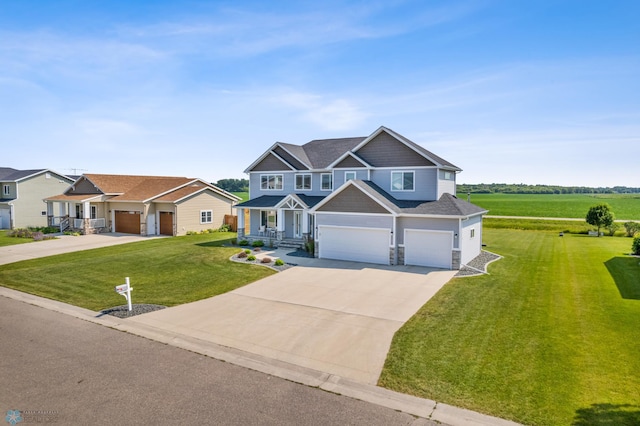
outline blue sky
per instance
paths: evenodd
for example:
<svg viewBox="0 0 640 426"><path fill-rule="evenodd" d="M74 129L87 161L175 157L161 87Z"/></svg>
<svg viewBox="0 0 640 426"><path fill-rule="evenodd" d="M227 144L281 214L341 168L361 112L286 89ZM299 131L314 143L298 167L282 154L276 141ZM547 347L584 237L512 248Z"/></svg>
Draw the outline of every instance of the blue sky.
<svg viewBox="0 0 640 426"><path fill-rule="evenodd" d="M314 139L368 135L383 124L462 168L458 183L519 183L600 186L640 186L640 33L638 1L563 0L371 1L75 1L0 0L0 127L1 165L20 169L49 168L65 173L78 172L190 176L211 180L246 177L242 171L276 141L301 144Z"/></svg>

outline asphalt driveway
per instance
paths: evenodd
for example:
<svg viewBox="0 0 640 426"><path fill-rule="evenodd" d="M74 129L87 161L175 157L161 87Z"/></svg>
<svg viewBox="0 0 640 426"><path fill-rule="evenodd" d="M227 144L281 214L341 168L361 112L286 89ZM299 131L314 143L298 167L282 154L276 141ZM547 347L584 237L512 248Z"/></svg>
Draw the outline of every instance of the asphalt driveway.
<svg viewBox="0 0 640 426"><path fill-rule="evenodd" d="M223 295L134 317L126 320L167 330L309 368L370 384L376 384L385 360L394 333L457 272L414 267L386 267L361 263L307 259L302 265L289 269Z"/></svg>

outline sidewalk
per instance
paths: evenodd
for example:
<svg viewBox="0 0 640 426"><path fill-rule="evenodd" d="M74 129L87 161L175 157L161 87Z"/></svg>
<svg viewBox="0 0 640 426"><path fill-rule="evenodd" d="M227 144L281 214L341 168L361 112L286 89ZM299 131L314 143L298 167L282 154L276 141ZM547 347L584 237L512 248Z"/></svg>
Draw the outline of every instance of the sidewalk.
<svg viewBox="0 0 640 426"><path fill-rule="evenodd" d="M175 332L140 324L55 301L0 287L0 296L17 300L104 326L133 334L231 363L236 365L335 393L404 412L423 418L454 426L481 426L486 425L515 426L517 423L440 403L345 379L339 376L326 373L253 354L184 335ZM418 419L415 424L421 424Z"/></svg>

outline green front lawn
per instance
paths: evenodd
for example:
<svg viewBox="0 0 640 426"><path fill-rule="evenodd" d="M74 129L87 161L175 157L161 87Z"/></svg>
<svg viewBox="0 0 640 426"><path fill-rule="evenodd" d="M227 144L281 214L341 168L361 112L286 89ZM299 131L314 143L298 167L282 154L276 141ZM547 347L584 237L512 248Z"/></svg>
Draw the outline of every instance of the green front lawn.
<svg viewBox="0 0 640 426"><path fill-rule="evenodd" d="M489 250L505 256L489 267L490 276L453 279L395 335L379 384L391 389L529 424L554 425L640 424L640 259L626 256L631 246L631 239L610 237L598 238L581 235L558 236L555 232L485 229L484 238Z"/></svg>
<svg viewBox="0 0 640 426"><path fill-rule="evenodd" d="M1 230L0 233L0 247L5 246L33 242L35 241L31 238L23 238L11 237L7 236L8 230Z"/></svg>
<svg viewBox="0 0 640 426"><path fill-rule="evenodd" d="M125 304L125 299L114 291L115 286L124 283L125 277L130 277L133 303L147 303L171 306L202 299L224 293L274 273L271 269L258 266L235 263L228 260L238 249L222 247L224 243L235 237L236 233L215 233L210 234L158 239L60 255L5 265L0 269L0 285L94 310L99 310Z"/></svg>

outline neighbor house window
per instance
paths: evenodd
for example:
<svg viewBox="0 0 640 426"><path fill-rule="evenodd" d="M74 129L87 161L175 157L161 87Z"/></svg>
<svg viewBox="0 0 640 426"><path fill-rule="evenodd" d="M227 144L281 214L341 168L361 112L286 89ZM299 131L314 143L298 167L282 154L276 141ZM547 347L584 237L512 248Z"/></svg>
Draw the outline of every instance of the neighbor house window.
<svg viewBox="0 0 640 426"><path fill-rule="evenodd" d="M391 172L391 191L414 191L414 171L406 172L402 171L400 172Z"/></svg>
<svg viewBox="0 0 640 426"><path fill-rule="evenodd" d="M470 238L474 238L475 236L475 229L471 229L470 232Z"/></svg>
<svg viewBox="0 0 640 426"><path fill-rule="evenodd" d="M333 189L332 174L330 173L324 173L322 174L321 175L321 190L329 191Z"/></svg>
<svg viewBox="0 0 640 426"><path fill-rule="evenodd" d="M212 210L203 210L200 212L201 216L200 222L201 224L212 223Z"/></svg>
<svg viewBox="0 0 640 426"><path fill-rule="evenodd" d="M279 174L277 175L261 175L261 190L283 190L283 175Z"/></svg>
<svg viewBox="0 0 640 426"><path fill-rule="evenodd" d="M345 182L349 181L350 180L355 180L356 178L356 172L354 171L348 171L346 172L345 173Z"/></svg>
<svg viewBox="0 0 640 426"><path fill-rule="evenodd" d="M447 171L445 171L444 174L444 179L447 180L452 180L452 173Z"/></svg>
<svg viewBox="0 0 640 426"><path fill-rule="evenodd" d="M97 206L93 205L91 205L90 208L90 219L97 219Z"/></svg>
<svg viewBox="0 0 640 426"><path fill-rule="evenodd" d="M295 177L295 189L298 190L311 190L311 174L297 174Z"/></svg>
<svg viewBox="0 0 640 426"><path fill-rule="evenodd" d="M3 194L6 195L10 195L10 186L8 185L4 185L3 188Z"/></svg>

